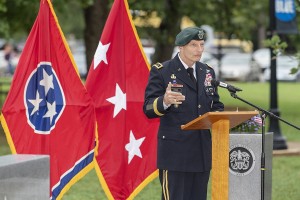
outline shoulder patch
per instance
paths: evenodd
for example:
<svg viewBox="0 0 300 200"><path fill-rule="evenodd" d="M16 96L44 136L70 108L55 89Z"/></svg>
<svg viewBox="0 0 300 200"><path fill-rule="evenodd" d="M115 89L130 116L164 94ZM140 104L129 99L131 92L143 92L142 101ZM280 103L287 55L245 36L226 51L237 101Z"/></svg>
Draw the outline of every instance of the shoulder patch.
<svg viewBox="0 0 300 200"><path fill-rule="evenodd" d="M158 69L164 68L163 67L163 65L161 63L158 62L152 66L155 67Z"/></svg>

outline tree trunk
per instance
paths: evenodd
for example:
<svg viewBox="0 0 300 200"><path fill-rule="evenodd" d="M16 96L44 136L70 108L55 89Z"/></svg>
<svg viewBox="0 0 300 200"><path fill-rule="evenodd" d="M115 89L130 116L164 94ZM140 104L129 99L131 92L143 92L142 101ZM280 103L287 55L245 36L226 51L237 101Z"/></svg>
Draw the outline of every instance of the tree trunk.
<svg viewBox="0 0 300 200"><path fill-rule="evenodd" d="M158 29L158 34L156 34L155 38L156 42L155 53L152 59L152 63L151 64L158 62L162 62L170 59L172 55L174 47L175 38L177 34L178 34L180 30L181 20L182 17L179 12L180 7L179 2L178 0L166 0L165 2L165 6L164 10L165 16L162 20L162 21Z"/></svg>
<svg viewBox="0 0 300 200"><path fill-rule="evenodd" d="M93 59L93 57L99 43L100 38L107 18L110 10L109 4L109 0L95 0L94 4L84 9L84 18L85 22L84 37L86 53L87 71L89 71L89 68Z"/></svg>
<svg viewBox="0 0 300 200"><path fill-rule="evenodd" d="M263 23L266 17L265 13L260 13L259 16L258 31L258 39L259 43L258 44L258 48L262 48L264 47L263 42L266 38L266 29L264 23Z"/></svg>

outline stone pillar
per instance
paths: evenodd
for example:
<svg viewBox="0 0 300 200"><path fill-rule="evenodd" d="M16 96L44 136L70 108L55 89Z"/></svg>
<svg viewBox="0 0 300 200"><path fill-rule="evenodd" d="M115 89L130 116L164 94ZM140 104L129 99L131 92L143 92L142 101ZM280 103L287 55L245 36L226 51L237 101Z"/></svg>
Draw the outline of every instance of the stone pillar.
<svg viewBox="0 0 300 200"><path fill-rule="evenodd" d="M261 199L261 191L262 186L261 182L262 172L261 168L262 142L262 134L253 134L230 134L229 173L229 200L256 200ZM273 140L273 134L268 132L265 136L265 161L264 182L264 200L272 200L272 162Z"/></svg>

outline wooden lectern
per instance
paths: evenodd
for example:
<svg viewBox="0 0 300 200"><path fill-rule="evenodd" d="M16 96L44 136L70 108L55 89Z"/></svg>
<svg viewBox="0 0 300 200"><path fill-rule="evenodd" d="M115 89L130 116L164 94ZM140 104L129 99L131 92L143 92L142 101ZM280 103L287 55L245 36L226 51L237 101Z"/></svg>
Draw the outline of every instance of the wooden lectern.
<svg viewBox="0 0 300 200"><path fill-rule="evenodd" d="M185 125L181 126L182 130L190 130L207 129L211 129L212 135L212 188L212 200L228 200L229 164L229 130L234 127L245 121L258 114L258 111L244 111L240 112L230 111L226 111L222 112L209 112L193 120Z"/></svg>

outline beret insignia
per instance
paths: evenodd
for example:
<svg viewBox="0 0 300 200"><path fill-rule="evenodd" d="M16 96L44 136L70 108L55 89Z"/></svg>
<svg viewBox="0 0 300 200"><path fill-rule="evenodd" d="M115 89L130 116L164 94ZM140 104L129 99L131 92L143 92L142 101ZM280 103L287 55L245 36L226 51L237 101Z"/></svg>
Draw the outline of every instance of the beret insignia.
<svg viewBox="0 0 300 200"><path fill-rule="evenodd" d="M205 38L205 34L203 30L199 30L198 35L199 39L202 40Z"/></svg>
<svg viewBox="0 0 300 200"><path fill-rule="evenodd" d="M190 27L183 29L176 37L175 41L175 45L178 46L183 46L187 44L192 40L206 40L206 35L204 30L198 27Z"/></svg>

